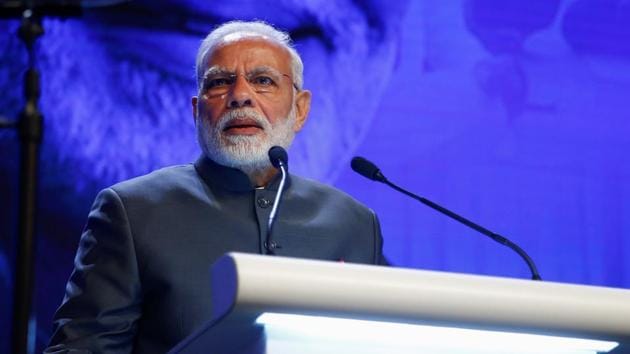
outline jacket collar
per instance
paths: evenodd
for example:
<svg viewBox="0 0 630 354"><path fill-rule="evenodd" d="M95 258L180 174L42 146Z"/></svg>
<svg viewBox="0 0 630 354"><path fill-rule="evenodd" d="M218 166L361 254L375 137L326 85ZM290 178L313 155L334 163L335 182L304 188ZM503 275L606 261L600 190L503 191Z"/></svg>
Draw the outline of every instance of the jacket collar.
<svg viewBox="0 0 630 354"><path fill-rule="evenodd" d="M257 188L251 182L249 178L245 173L238 169L220 165L202 154L194 164L196 171L206 183L212 188L217 188L233 192L247 192ZM281 178L281 174L277 173L264 189L277 192ZM285 184L285 189L290 187L291 183L290 173Z"/></svg>

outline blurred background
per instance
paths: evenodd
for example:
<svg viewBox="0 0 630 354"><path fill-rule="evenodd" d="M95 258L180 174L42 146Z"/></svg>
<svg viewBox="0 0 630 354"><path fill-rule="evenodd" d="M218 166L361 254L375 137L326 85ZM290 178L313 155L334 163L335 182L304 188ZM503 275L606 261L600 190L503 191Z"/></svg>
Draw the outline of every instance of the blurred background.
<svg viewBox="0 0 630 354"><path fill-rule="evenodd" d="M305 62L305 86L314 93L310 119L290 151L291 171L336 186L368 205L378 213L385 239L385 253L394 266L521 278L529 278L527 266L512 251L408 198L349 170L351 156L360 155L375 161L390 180L467 217L521 245L536 262L544 280L630 288L630 2L625 0L363 0L260 0L214 1L139 0L86 9L81 18L44 18L45 35L38 42L37 54L42 75L41 109L46 123L41 154L34 308L36 315L37 351L41 351L51 333L51 316L63 297L65 285L88 210L98 190L120 181L164 166L192 162L198 155L189 98L195 94L194 61L199 42L215 25L231 19L263 19L291 33ZM9 352L9 336L17 227L19 141L14 131L0 130L0 329L0 352ZM23 107L22 74L27 66L27 52L16 34L19 20L3 18L0 22L0 115L14 119Z"/></svg>

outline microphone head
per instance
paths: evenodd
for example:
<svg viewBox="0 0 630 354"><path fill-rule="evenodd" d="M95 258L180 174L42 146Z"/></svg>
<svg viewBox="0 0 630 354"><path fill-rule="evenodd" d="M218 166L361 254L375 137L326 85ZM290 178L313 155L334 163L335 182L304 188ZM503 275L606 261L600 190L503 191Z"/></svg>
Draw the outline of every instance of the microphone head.
<svg viewBox="0 0 630 354"><path fill-rule="evenodd" d="M367 178L375 181L384 182L386 181L386 179L379 169L375 164L364 158L356 156L351 161L351 168L356 172Z"/></svg>
<svg viewBox="0 0 630 354"><path fill-rule="evenodd" d="M288 166L288 155L286 151L283 147L278 146L274 146L269 149L268 154L271 164L276 168L280 168L280 165Z"/></svg>

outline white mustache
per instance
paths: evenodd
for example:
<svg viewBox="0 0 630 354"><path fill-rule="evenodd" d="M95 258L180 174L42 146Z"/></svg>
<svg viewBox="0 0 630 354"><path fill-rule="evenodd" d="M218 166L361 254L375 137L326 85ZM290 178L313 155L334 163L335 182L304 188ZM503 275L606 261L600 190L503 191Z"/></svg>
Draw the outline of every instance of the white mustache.
<svg viewBox="0 0 630 354"><path fill-rule="evenodd" d="M236 110L231 110L225 113L220 117L218 122L216 126L218 131L222 131L231 123L238 120L246 120L244 119L252 120L266 131L271 130L271 125L269 121L260 113L253 109L249 108L244 108Z"/></svg>

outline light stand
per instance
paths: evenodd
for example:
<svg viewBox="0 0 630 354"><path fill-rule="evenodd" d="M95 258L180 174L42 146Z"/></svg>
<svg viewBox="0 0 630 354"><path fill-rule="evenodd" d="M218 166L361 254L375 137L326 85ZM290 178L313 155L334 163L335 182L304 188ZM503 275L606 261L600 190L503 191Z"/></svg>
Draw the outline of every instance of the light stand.
<svg viewBox="0 0 630 354"><path fill-rule="evenodd" d="M12 354L29 353L29 323L31 312L33 287L35 242L34 241L36 220L39 159L39 152L43 134L43 117L38 108L38 103L40 95L40 76L36 66L35 44L37 40L44 33L40 19L33 15L33 11L28 9L23 11L21 24L18 31L18 37L24 42L28 52L28 67L23 78L24 87L25 105L16 122L5 120L0 120L0 128L12 128L17 129L20 146L20 168L19 177L20 183L17 251L15 259L15 281L13 295L12 340Z"/></svg>
<svg viewBox="0 0 630 354"><path fill-rule="evenodd" d="M39 110L38 103L40 96L40 75L37 69L36 42L44 33L40 16L54 16L64 18L81 16L83 7L99 7L112 5L123 1L118 0L100 1L58 1L39 2L32 1L8 1L1 5L2 17L9 18L21 17L21 24L18 31L18 36L25 44L28 54L28 67L23 77L25 105L15 122L0 116L0 129L12 128L17 130L20 143L20 153L18 235L15 262L15 280L13 296L13 312L11 332L12 343L11 352L15 354L27 354L33 352L35 333L29 333L29 324L31 319L34 275L34 263L39 158L39 153L44 131L43 116Z"/></svg>

